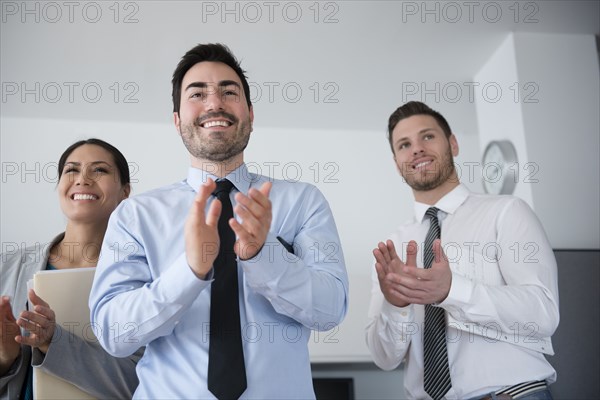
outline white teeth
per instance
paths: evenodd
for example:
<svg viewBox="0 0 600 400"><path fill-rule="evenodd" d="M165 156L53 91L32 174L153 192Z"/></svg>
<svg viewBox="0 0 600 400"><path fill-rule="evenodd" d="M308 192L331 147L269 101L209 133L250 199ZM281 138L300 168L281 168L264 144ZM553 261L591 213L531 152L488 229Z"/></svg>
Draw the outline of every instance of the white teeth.
<svg viewBox="0 0 600 400"><path fill-rule="evenodd" d="M218 126L227 127L231 125L228 121L216 120L218 121L212 121L206 122L203 126L206 128L210 128L216 126Z"/></svg>
<svg viewBox="0 0 600 400"><path fill-rule="evenodd" d="M415 170L416 169L420 168L431 163L431 161L426 161L422 162L414 166Z"/></svg>
<svg viewBox="0 0 600 400"><path fill-rule="evenodd" d="M97 200L98 198L97 196L90 194L77 194L73 195L73 197L74 200Z"/></svg>

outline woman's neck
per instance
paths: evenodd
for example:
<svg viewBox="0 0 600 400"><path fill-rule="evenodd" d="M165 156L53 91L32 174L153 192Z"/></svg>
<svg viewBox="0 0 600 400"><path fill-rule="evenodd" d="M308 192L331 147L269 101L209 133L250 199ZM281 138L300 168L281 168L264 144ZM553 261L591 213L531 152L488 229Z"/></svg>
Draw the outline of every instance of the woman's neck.
<svg viewBox="0 0 600 400"><path fill-rule="evenodd" d="M50 251L49 263L58 269L76 268L85 267L95 267L98 259L102 242L106 228L106 223L101 226L94 224L77 224L69 222L66 228L64 238L59 242L54 245Z"/></svg>

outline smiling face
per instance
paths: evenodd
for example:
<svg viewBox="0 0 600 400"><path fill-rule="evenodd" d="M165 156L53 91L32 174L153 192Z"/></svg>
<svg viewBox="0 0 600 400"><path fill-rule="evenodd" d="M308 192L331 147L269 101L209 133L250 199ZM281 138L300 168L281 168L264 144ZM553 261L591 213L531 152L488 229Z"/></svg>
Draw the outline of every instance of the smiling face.
<svg viewBox="0 0 600 400"><path fill-rule="evenodd" d="M459 184L453 161L453 157L458 155L458 144L454 135L447 136L434 118L428 115L416 115L400 120L394 128L392 134L392 143L395 161L399 172L413 191L418 202L424 192L435 192L436 198L441 197Z"/></svg>
<svg viewBox="0 0 600 400"><path fill-rule="evenodd" d="M192 156L197 165L204 161L215 162L243 162L243 151L247 146L252 129L253 117L252 108L248 106L240 80L234 70L225 64L218 62L199 62L188 70L182 81L180 111L174 114L174 122L188 151Z"/></svg>
<svg viewBox="0 0 600 400"><path fill-rule="evenodd" d="M58 190L61 209L70 222L106 224L111 213L123 199L127 198L130 190L129 185L121 185L118 170L111 154L100 146L87 144L74 149L67 158L58 185Z"/></svg>

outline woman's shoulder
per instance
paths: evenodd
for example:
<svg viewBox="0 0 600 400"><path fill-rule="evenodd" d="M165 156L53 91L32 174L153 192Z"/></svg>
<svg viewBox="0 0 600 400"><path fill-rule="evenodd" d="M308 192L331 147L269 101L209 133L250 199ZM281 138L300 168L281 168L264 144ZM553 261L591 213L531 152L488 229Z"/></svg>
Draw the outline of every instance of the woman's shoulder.
<svg viewBox="0 0 600 400"><path fill-rule="evenodd" d="M0 294L4 295L13 290L16 285L25 284L32 277L34 273L43 269L47 263L49 250L53 244L62 234L52 241L45 243L38 242L27 245L24 243L20 244L14 243L5 244L0 255L0 275L2 278L0 281Z"/></svg>

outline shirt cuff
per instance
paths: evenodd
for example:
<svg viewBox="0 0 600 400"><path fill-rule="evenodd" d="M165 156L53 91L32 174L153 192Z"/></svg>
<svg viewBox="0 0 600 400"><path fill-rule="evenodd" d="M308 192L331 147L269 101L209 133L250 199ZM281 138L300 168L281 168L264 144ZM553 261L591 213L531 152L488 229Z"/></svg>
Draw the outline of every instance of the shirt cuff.
<svg viewBox="0 0 600 400"><path fill-rule="evenodd" d="M23 364L23 346L25 345L21 345L21 349L18 356L17 357L13 362L6 373L0 377L1 379L9 378L16 374L19 370L21 367L22 362Z"/></svg>
<svg viewBox="0 0 600 400"><path fill-rule="evenodd" d="M190 300L196 298L200 291L210 285L213 277L212 268L203 281L197 276L188 264L185 252L182 253L161 277L161 292L165 299L178 303L184 298Z"/></svg>
<svg viewBox="0 0 600 400"><path fill-rule="evenodd" d="M412 336L419 332L419 329L415 321L414 312L414 307L412 304L405 307L397 307L384 300L381 313L384 323L380 328L380 333L381 337L387 337L391 332L391 339L396 343L408 344L412 340ZM390 330L390 332L385 331Z"/></svg>
<svg viewBox="0 0 600 400"><path fill-rule="evenodd" d="M56 324L52 339L48 347L47 353L45 354L37 348L32 348L32 354L31 365L34 367L42 367L47 357L53 357L55 352L54 349L60 346L54 346L61 338L63 334L69 334L63 331L60 325Z"/></svg>
<svg viewBox="0 0 600 400"><path fill-rule="evenodd" d="M382 313L388 316L391 321L398 322L409 322L414 320L414 308L412 304L405 307L398 307L393 305L386 300L385 299L382 308Z"/></svg>
<svg viewBox="0 0 600 400"><path fill-rule="evenodd" d="M31 363L32 367L39 367L43 366L46 354L42 353L38 348L32 348L32 358ZM51 344L49 347L49 351L52 346Z"/></svg>
<svg viewBox="0 0 600 400"><path fill-rule="evenodd" d="M447 297L438 306L450 311L457 311L461 314L463 313L462 308L466 305L470 304L474 287L473 282L469 279L452 271L452 283Z"/></svg>
<svg viewBox="0 0 600 400"><path fill-rule="evenodd" d="M282 264L298 262L299 258L291 253L290 254L271 232L269 233L265 242L261 250L252 258L245 260L238 259L239 264L243 269L250 285L256 287L265 287L276 284L277 277L285 272L285 268L282 268Z"/></svg>

